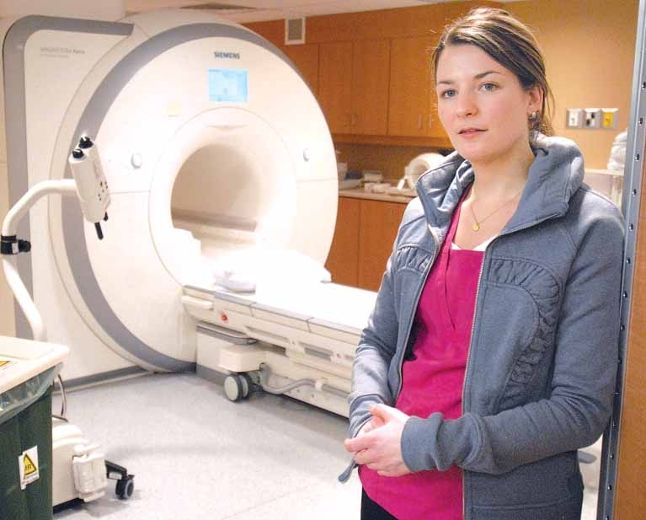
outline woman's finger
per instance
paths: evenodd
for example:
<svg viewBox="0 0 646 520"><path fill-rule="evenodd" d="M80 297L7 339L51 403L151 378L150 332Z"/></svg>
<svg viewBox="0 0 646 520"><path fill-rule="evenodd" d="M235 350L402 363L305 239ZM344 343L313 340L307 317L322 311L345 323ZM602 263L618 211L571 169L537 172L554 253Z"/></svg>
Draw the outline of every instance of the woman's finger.
<svg viewBox="0 0 646 520"><path fill-rule="evenodd" d="M373 454L367 450L362 450L354 454L354 459L356 463L362 465L366 465L370 464L374 462L373 458Z"/></svg>

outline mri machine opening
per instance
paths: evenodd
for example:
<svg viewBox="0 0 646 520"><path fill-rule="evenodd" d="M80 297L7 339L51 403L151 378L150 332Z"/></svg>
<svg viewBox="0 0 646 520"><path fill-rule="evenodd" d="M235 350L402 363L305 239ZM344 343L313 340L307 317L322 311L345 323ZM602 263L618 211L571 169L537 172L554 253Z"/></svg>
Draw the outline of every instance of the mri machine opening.
<svg viewBox="0 0 646 520"><path fill-rule="evenodd" d="M279 137L268 124L249 114L229 112L222 118L231 122L236 115L238 125L219 130L214 127L207 127L203 130L204 142L191 136L193 146L185 148L190 154L180 166L172 186L170 205L173 228L188 231L200 244L202 271L206 277L212 274L215 267L229 256L257 255L263 247L288 247L289 237L292 231L290 221L295 214L296 183L293 177L284 173L291 169L289 154ZM182 277L177 280L186 284L187 277ZM252 120L242 125L242 120ZM190 263L184 261L184 267Z"/></svg>

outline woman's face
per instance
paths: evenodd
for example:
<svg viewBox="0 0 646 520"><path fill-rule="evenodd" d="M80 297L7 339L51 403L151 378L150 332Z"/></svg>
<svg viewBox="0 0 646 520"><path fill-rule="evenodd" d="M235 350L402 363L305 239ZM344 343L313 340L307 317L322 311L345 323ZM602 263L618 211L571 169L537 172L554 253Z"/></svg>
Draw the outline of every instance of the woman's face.
<svg viewBox="0 0 646 520"><path fill-rule="evenodd" d="M523 89L517 77L475 45L447 45L442 52L437 65L436 84L439 117L453 145L460 155L476 166L512 158L518 154L527 154L529 150L529 139L528 118L531 113L540 109L542 97L538 88Z"/></svg>

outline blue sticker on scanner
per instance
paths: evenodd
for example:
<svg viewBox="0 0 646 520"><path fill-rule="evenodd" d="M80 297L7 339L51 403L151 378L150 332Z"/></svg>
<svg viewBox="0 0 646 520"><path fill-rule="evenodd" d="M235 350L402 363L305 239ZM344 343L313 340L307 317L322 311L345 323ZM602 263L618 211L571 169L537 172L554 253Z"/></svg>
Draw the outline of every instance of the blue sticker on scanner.
<svg viewBox="0 0 646 520"><path fill-rule="evenodd" d="M239 69L209 69L209 101L224 102L243 103L248 101L247 76L247 71Z"/></svg>

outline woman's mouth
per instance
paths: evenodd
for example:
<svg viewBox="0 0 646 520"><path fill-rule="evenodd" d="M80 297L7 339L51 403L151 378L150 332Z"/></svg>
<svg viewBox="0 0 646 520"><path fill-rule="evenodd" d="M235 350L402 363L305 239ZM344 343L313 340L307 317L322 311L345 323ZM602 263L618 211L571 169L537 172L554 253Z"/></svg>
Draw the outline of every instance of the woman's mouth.
<svg viewBox="0 0 646 520"><path fill-rule="evenodd" d="M464 128L458 132L459 135L464 136L471 136L476 135L485 131L484 129L474 128Z"/></svg>

